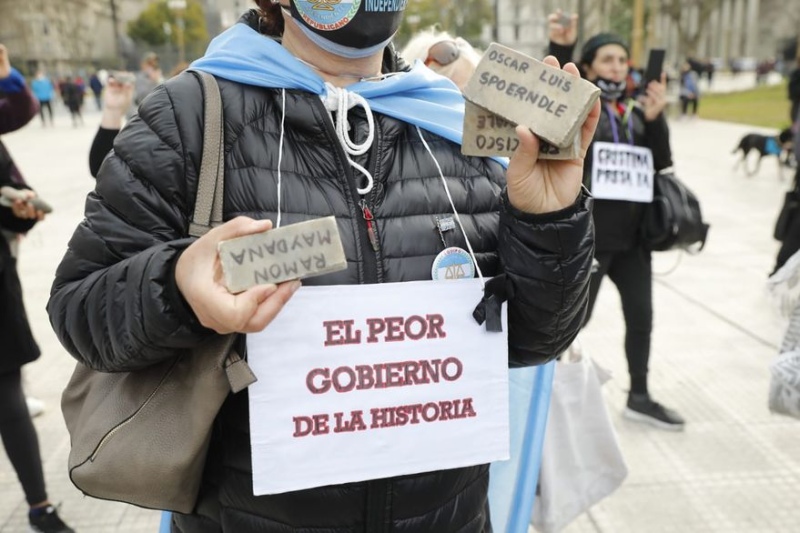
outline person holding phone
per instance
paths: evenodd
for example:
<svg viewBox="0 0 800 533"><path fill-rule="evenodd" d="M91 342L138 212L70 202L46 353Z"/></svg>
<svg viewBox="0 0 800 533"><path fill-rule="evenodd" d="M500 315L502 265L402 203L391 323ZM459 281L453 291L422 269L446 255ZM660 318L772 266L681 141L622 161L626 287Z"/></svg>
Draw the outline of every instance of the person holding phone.
<svg viewBox="0 0 800 533"><path fill-rule="evenodd" d="M626 327L625 348L630 378L630 392L624 414L627 418L670 430L681 430L686 422L677 412L655 401L650 395L648 380L652 325L652 285L651 252L644 247L640 237L648 183L645 179L636 190L636 196L626 190L596 190L609 169L606 164L612 156L620 158L633 151L652 162L651 175L672 166L668 127L663 113L667 105L665 75L648 83L638 101L624 97L630 56L627 44L616 34L602 33L589 38L581 49L578 64L583 76L601 89L602 112L592 143L587 152L584 169L584 184L595 194L594 216L596 230L595 258L599 264L591 279L590 300L586 323L590 317L602 281L607 275L619 290ZM569 25L562 24L563 17L560 10L548 16L550 51L561 63L571 61L577 36L574 14Z"/></svg>
<svg viewBox="0 0 800 533"><path fill-rule="evenodd" d="M103 94L103 100L101 121L89 152L89 165L91 176L96 177L103 161L112 148L114 140L122 127L126 112L130 109L134 94L135 77L132 73L116 72L110 74Z"/></svg>

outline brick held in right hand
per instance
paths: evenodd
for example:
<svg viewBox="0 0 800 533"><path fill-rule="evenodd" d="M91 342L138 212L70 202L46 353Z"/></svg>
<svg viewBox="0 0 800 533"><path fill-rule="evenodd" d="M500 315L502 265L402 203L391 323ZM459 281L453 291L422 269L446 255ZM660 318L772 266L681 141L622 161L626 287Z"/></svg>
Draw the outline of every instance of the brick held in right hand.
<svg viewBox="0 0 800 533"><path fill-rule="evenodd" d="M600 95L600 90L594 84L506 47L493 43L484 54L482 59L464 91L467 100L508 120L528 127L540 138L550 144L562 149L571 149L583 123Z"/></svg>

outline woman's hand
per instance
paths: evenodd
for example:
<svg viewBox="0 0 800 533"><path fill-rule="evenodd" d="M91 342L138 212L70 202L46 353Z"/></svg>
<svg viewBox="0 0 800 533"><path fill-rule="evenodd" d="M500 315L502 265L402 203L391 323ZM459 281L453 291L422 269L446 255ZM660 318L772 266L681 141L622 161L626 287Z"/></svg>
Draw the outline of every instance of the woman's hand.
<svg viewBox="0 0 800 533"><path fill-rule="evenodd" d="M36 192L29 190L25 190L23 191L27 198L14 200L11 207L13 213L15 217L22 219L31 220L29 219L43 220L45 216L45 213L37 209L30 203L26 200L36 197Z"/></svg>
<svg viewBox="0 0 800 533"><path fill-rule="evenodd" d="M666 73L662 73L661 81L651 81L647 86L646 91L641 100L644 110L645 121L651 122L657 119L665 109L668 103L666 95Z"/></svg>
<svg viewBox="0 0 800 533"><path fill-rule="evenodd" d="M516 133L520 140L520 144L510 161L506 174L509 200L512 206L526 213L539 214L556 211L571 206L575 201L581 189L583 175L584 157L593 138L600 114L600 104L598 100L581 128L581 154L579 159L571 160L539 160L540 141L526 126L517 126ZM565 72L575 76L580 76L577 67L569 62L564 68ZM548 65L559 67L558 61L551 55L543 60Z"/></svg>
<svg viewBox="0 0 800 533"><path fill-rule="evenodd" d="M236 333L253 333L261 331L271 322L301 285L300 281L255 286L240 294L232 295L222 283L223 275L217 250L218 242L272 229L272 223L268 220L259 221L244 217L238 217L210 231L189 246L181 255L176 266L175 275L178 287L202 325L221 334Z"/></svg>
<svg viewBox="0 0 800 533"><path fill-rule="evenodd" d="M11 72L11 67L7 49L3 44L0 44L0 80L7 78Z"/></svg>
<svg viewBox="0 0 800 533"><path fill-rule="evenodd" d="M562 22L563 12L559 8L555 13L551 13L548 17L549 40L557 45L566 46L573 46L577 40L577 29L578 15L573 13L570 17L570 24L565 26Z"/></svg>
<svg viewBox="0 0 800 533"><path fill-rule="evenodd" d="M110 76L104 89L103 94L103 111L100 126L106 129L121 129L123 119L131 105L134 87L132 83L124 83L117 80Z"/></svg>

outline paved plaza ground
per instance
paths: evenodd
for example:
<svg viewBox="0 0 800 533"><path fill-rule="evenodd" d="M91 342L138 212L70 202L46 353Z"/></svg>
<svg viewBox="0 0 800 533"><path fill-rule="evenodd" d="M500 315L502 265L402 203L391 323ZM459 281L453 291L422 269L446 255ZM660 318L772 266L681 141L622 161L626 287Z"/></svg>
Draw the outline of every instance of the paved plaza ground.
<svg viewBox="0 0 800 533"><path fill-rule="evenodd" d="M666 253L655 256L655 270L664 273L680 260L675 272L657 276L654 290L655 310L651 388L656 398L681 412L689 420L685 433L667 433L631 423L620 416L628 387L623 350L623 326L618 296L607 281L591 323L581 338L586 352L615 373L604 392L631 473L622 488L569 526L568 533L666 533L671 532L768 533L800 531L800 421L774 416L767 411L768 365L775 355L784 324L772 310L764 293L764 282L773 265L778 243L771 239L772 227L791 176L779 180L775 160L765 160L759 176L752 178L733 172L734 157L730 153L741 135L753 128L689 119L672 123L672 135L677 171L701 199L705 215L712 226L706 250L694 257ZM65 467L70 443L58 408L60 395L74 364L58 343L49 326L45 306L55 270L73 230L82 217L85 196L95 185L88 172L88 149L99 120L98 112L87 112L85 127L73 128L61 109L54 128L42 128L38 121L4 139L27 179L56 209L24 242L19 263L30 319L43 352L40 360L26 368L27 391L46 402L48 410L36 420L51 499L63 503L62 516L81 533L156 532L159 514L129 506L85 498L70 484ZM26 532L26 502L6 456L0 453L0 532Z"/></svg>

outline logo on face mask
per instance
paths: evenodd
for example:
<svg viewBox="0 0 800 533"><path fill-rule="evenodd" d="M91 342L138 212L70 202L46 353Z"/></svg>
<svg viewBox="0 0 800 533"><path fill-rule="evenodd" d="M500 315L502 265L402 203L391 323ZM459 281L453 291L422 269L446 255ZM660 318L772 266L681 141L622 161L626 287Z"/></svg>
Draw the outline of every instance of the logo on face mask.
<svg viewBox="0 0 800 533"><path fill-rule="evenodd" d="M291 0L290 16L298 23L305 34L314 44L331 53L346 58L363 58L377 53L388 44L400 25L408 0Z"/></svg>
<svg viewBox="0 0 800 533"><path fill-rule="evenodd" d="M354 18L361 4L362 0L302 0L294 2L295 7L305 23L312 28L321 31L333 31L341 28L348 24Z"/></svg>
<svg viewBox="0 0 800 533"><path fill-rule="evenodd" d="M602 77L598 77L595 81L595 83L601 90L601 98L607 101L612 101L620 99L626 90L627 84L625 80L618 82Z"/></svg>

